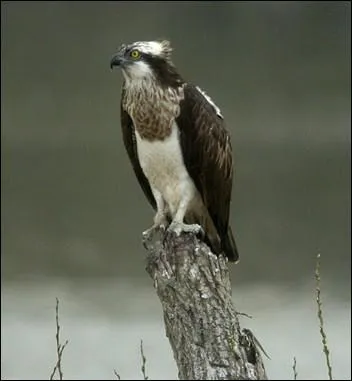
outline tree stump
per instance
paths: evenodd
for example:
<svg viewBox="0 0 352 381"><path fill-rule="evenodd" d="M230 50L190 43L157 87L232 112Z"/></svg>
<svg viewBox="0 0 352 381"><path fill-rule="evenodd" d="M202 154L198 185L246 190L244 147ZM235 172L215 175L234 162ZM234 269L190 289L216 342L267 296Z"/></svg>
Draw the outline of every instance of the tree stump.
<svg viewBox="0 0 352 381"><path fill-rule="evenodd" d="M195 235L188 233L182 233L178 238L173 234L157 231L152 239L143 242L148 252L146 270L154 281L154 285L162 306L166 333L173 351L179 372L178 377L182 380L233 380L237 379L258 380L263 380L267 379L266 373L260 351L261 346L250 331L246 329L241 330L236 310L232 301L232 293L227 261L226 257L213 254L207 245L199 240Z"/></svg>

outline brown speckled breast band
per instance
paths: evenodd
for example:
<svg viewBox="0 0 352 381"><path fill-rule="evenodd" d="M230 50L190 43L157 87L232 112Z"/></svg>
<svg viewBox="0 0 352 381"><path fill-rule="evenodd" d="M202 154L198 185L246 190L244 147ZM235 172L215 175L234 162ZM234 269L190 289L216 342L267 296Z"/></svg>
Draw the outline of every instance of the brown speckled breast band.
<svg viewBox="0 0 352 381"><path fill-rule="evenodd" d="M132 118L135 127L142 139L150 141L159 140L163 140L171 134L173 121L179 115L180 109L179 104L183 97L183 88L181 87L178 89L153 87L149 82L149 85L126 89L126 95L123 106Z"/></svg>

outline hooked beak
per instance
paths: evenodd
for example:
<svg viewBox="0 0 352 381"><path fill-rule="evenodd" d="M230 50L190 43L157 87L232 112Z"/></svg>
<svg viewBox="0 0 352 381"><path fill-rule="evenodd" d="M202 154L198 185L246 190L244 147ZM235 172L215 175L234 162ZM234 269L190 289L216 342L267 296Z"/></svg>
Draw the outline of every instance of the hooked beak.
<svg viewBox="0 0 352 381"><path fill-rule="evenodd" d="M120 52L113 56L110 62L110 67L112 70L114 66L123 66L126 61L126 59L124 57L122 52Z"/></svg>

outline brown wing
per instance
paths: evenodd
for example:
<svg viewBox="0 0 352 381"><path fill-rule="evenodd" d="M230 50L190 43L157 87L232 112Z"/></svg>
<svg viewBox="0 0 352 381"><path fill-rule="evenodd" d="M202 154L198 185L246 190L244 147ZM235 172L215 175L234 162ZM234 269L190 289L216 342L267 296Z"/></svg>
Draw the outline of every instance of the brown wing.
<svg viewBox="0 0 352 381"><path fill-rule="evenodd" d="M150 203L155 210L156 208L156 203L150 187L149 181L144 174L139 162L137 151L136 139L135 135L133 122L130 116L127 112L122 105L124 95L124 91L122 91L120 113L121 111L121 124L123 140L126 149L133 168L134 172L145 195Z"/></svg>
<svg viewBox="0 0 352 381"><path fill-rule="evenodd" d="M223 249L228 257L233 260L238 260L237 250L229 224L229 214L231 199L233 172L232 150L230 137L225 127L223 118L218 115L214 106L193 85L187 84L184 89L185 97L181 104L181 111L177 121L180 132L181 145L184 157L185 164L188 171L202 197L220 237Z"/></svg>

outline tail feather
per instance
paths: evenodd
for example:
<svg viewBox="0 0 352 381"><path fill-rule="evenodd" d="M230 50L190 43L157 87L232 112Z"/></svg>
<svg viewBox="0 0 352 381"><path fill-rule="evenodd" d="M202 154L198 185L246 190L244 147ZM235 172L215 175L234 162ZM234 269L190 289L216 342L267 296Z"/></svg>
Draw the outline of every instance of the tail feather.
<svg viewBox="0 0 352 381"><path fill-rule="evenodd" d="M227 233L224 237L223 235L221 242L222 242L222 247L225 254L229 261L237 263L239 262L239 254L235 240L232 231L231 227L229 225Z"/></svg>

